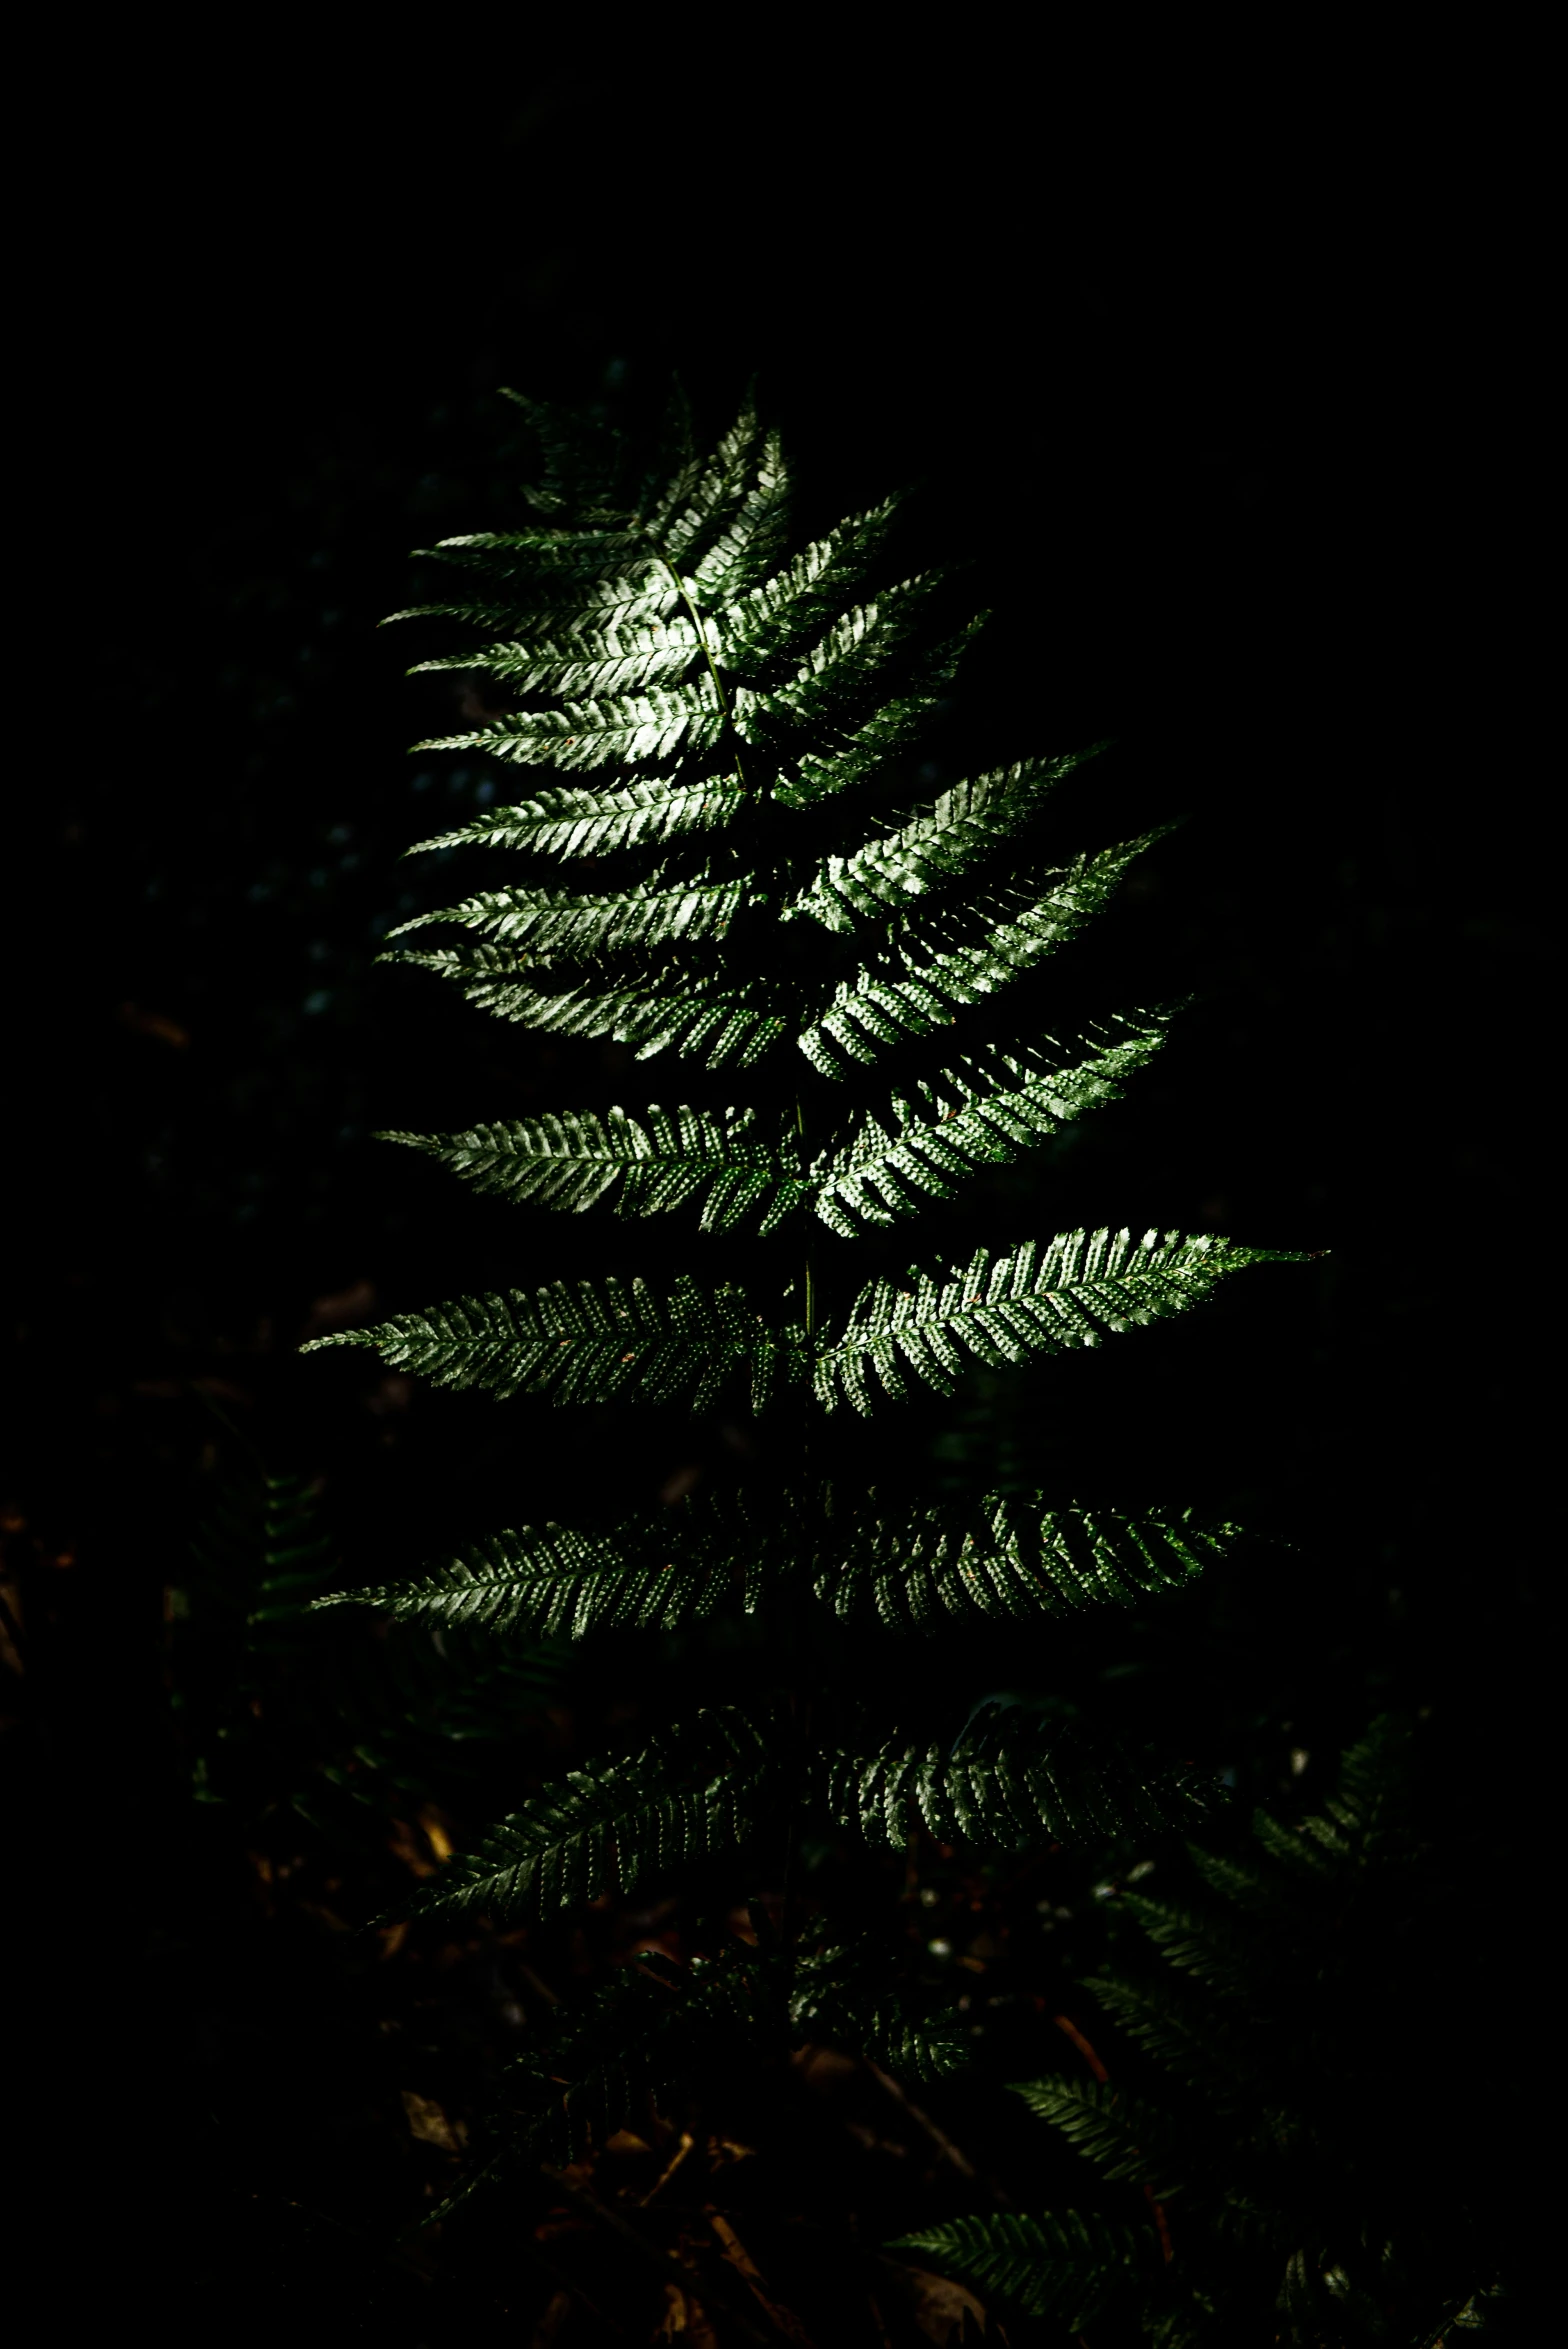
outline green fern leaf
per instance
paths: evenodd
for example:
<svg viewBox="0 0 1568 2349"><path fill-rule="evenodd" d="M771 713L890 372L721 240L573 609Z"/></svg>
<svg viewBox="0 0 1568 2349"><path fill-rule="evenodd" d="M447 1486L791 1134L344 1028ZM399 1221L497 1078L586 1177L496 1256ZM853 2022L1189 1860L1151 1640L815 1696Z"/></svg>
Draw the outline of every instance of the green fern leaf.
<svg viewBox="0 0 1568 2349"><path fill-rule="evenodd" d="M496 600L496 591L516 582L525 588L529 605L556 603L578 615L588 609L610 610L662 589L668 575L644 537L636 530L587 530L575 532L536 528L527 530L460 534L416 551L419 557L477 575L489 592L477 600L486 603ZM676 600L677 582L669 579L670 601ZM429 607L412 607L415 614Z"/></svg>
<svg viewBox="0 0 1568 2349"><path fill-rule="evenodd" d="M486 1537L434 1572L401 1585L337 1593L322 1602L373 1605L395 1615L525 1634L568 1631L576 1638L604 1623L668 1628L706 1616L725 1594L739 1593L751 1612L781 1583L809 1581L817 1599L842 1616L873 1609L892 1630L928 1632L954 1616L1029 1617L1144 1599L1190 1580L1227 1547L1233 1528L1196 1529L1183 1518L1046 1508L1037 1496L989 1498L972 1508L932 1506L879 1509L873 1495L851 1508L829 1492L821 1505L776 1493L748 1503L744 1495L703 1496L591 1536L556 1526L514 1529Z"/></svg>
<svg viewBox="0 0 1568 2349"><path fill-rule="evenodd" d="M932 2228L895 2239L891 2248L922 2252L970 2279L981 2291L1012 2303L1028 2314L1056 2322L1073 2334L1093 2328L1149 2259L1148 2245L1130 2227L1095 2214L1070 2211L1035 2218L1013 2213L959 2216Z"/></svg>
<svg viewBox="0 0 1568 2349"><path fill-rule="evenodd" d="M738 688L735 702L737 723L749 739L770 740L780 726L832 720L861 697L915 630L941 580L934 572L904 582L839 617L785 679L765 688Z"/></svg>
<svg viewBox="0 0 1568 2349"><path fill-rule="evenodd" d="M1184 1516L1046 1507L1039 1495L987 1497L971 1507L930 1506L882 1515L868 1505L848 1520L831 1517L814 1570L815 1594L843 1617L871 1609L890 1630L931 1630L947 1618L1031 1618L1107 1604L1129 1605L1183 1586L1229 1549L1239 1530L1231 1526L1197 1528Z"/></svg>
<svg viewBox="0 0 1568 2349"><path fill-rule="evenodd" d="M395 1617L516 1634L566 1633L577 1639L602 1626L669 1629L704 1618L734 1586L734 1534L731 1528L671 1511L662 1519L641 1520L595 1535L553 1524L501 1532L469 1546L441 1568L404 1584L339 1592L314 1602L320 1606L355 1604L386 1610Z"/></svg>
<svg viewBox="0 0 1568 2349"><path fill-rule="evenodd" d="M413 1912L449 1919L483 1912L498 1922L537 1916L611 1892L628 1892L649 1876L745 1843L754 1832L778 1758L768 1714L727 1707L702 1713L650 1743L639 1755L572 1771L490 1832L474 1853L456 1856L413 1897Z"/></svg>
<svg viewBox="0 0 1568 2349"><path fill-rule="evenodd" d="M638 1059L669 1049L703 1061L711 1067L747 1068L763 1057L787 1032L787 1022L750 993L693 975L677 986L669 973L661 973L662 985L630 975L618 985L548 992L517 975L517 956L505 948L479 946L462 950L389 950L378 960L429 969L458 983L467 1000L497 1016L558 1034L612 1039L634 1045Z"/></svg>
<svg viewBox="0 0 1568 2349"><path fill-rule="evenodd" d="M939 1746L912 1747L895 1740L871 1754L836 1751L829 1761L826 1792L830 1814L843 1826L856 1828L871 1842L900 1850L920 1827L943 1842L962 1842L977 1850L1013 1853L1035 1849L1044 1842L1091 1843L1166 1829L1189 1821L1212 1800L1212 1790L1154 1766L1144 1768L1122 1754L1088 1752L1062 1729L1042 1735L1034 1721L1007 1716L988 1752L963 1739L950 1753Z"/></svg>
<svg viewBox="0 0 1568 2349"><path fill-rule="evenodd" d="M1169 2140L1169 2122L1146 2105L1130 2101L1099 2080L1042 2080L1017 2085L1015 2091L1038 2117L1055 2127L1106 2179L1145 2185L1162 2201L1171 2199L1180 2189L1178 2158Z"/></svg>
<svg viewBox="0 0 1568 2349"><path fill-rule="evenodd" d="M726 607L718 617L725 661L751 683L766 674L769 665L821 638L842 610L844 594L860 585L884 542L902 498L895 496L839 526Z"/></svg>
<svg viewBox="0 0 1568 2349"><path fill-rule="evenodd" d="M761 576L781 552L789 522L790 482L777 434L765 435L752 477L733 519L714 537L693 567L689 587L698 606L725 605Z"/></svg>
<svg viewBox="0 0 1568 2349"><path fill-rule="evenodd" d="M748 899L745 884L735 879L714 882L701 875L662 889L655 874L641 888L597 898L566 892L508 890L479 893L456 905L416 915L389 933L393 938L439 921L455 922L525 953L530 963L577 959L721 935Z"/></svg>
<svg viewBox="0 0 1568 2349"><path fill-rule="evenodd" d="M664 758L679 750L695 752L714 745L723 731L727 717L708 676L684 685L606 699L565 702L560 708L495 719L483 729L420 741L412 747L418 752L448 749L476 751L507 761L582 770L612 764L635 764Z"/></svg>
<svg viewBox="0 0 1568 2349"><path fill-rule="evenodd" d="M1250 1249L1220 1239L1148 1232L1138 1241L1126 1232L1066 1233L1039 1249L1034 1242L995 1258L982 1247L966 1268L934 1277L912 1272L904 1285L878 1278L856 1299L842 1333L820 1349L815 1390L826 1408L846 1400L865 1415L874 1410L873 1371L887 1396L902 1397L914 1381L950 1393L968 1357L996 1365L1101 1342L1106 1332L1121 1332L1188 1309L1207 1296L1221 1277L1256 1263L1303 1260L1298 1252Z"/></svg>
<svg viewBox="0 0 1568 2349"><path fill-rule="evenodd" d="M1030 820L1059 780L1107 745L1052 759L1018 763L950 787L923 813L876 836L848 854L829 857L809 887L781 910L782 920L811 919L834 931L853 932L858 919L884 920L889 909L902 909L909 900L953 881L1009 840Z"/></svg>
<svg viewBox="0 0 1568 2349"><path fill-rule="evenodd" d="M921 666L915 689L892 699L848 731L833 730L838 738L825 746L819 741L808 747L790 746L790 755L782 761L773 797L788 808L806 808L844 793L882 774L899 752L906 750L938 707L975 626L928 656Z"/></svg>
<svg viewBox="0 0 1568 2349"><path fill-rule="evenodd" d="M689 833L721 830L735 818L747 796L734 775L684 775L667 780L633 778L602 789L560 786L419 843L407 855L464 845L521 849L564 858L602 855L633 846L654 845Z"/></svg>
<svg viewBox="0 0 1568 2349"><path fill-rule="evenodd" d="M683 677L710 647L689 620L674 618L637 624L622 618L610 625L540 639L493 642L471 653L437 656L414 664L408 673L483 671L516 691L567 696L576 701L596 701L658 686L668 686Z"/></svg>
<svg viewBox="0 0 1568 2349"><path fill-rule="evenodd" d="M867 1111L850 1139L814 1162L815 1212L833 1231L852 1238L862 1223L881 1227L920 1211L928 1199L947 1199L983 1165L1008 1162L1102 1104L1118 1098L1125 1077L1148 1062L1163 1044L1171 1012L1132 1014L1071 1046L1056 1046L1025 1061L995 1052L963 1059L892 1103L892 1131Z"/></svg>
<svg viewBox="0 0 1568 2349"><path fill-rule="evenodd" d="M314 1340L304 1351L347 1345L373 1349L393 1368L415 1372L443 1386L486 1389L501 1398L528 1392L566 1403L615 1399L666 1402L689 1395L696 1410L714 1402L729 1378L743 1368L749 1371L753 1409L763 1409L781 1386L801 1378L806 1357L804 1331L767 1326L739 1290L727 1285L706 1293L684 1276L666 1299L656 1298L640 1279L552 1284L531 1294L516 1292L455 1300L378 1325Z"/></svg>
<svg viewBox="0 0 1568 2349"><path fill-rule="evenodd" d="M379 625L391 626L407 620L434 618L448 619L495 634L504 631L511 642L525 643L532 637L549 637L563 627L645 628L667 620L680 609L680 588L667 569L650 558L627 575L598 578L577 570L560 575L554 595L530 563L519 569L498 556L492 565L481 550L461 559L486 574L486 582L499 592L404 607L386 616ZM504 593L509 576L527 580L526 591L520 595ZM427 559L454 559L441 547L422 551Z"/></svg>
<svg viewBox="0 0 1568 2349"><path fill-rule="evenodd" d="M575 1111L485 1126L442 1137L388 1132L377 1137L420 1149L482 1192L578 1213L612 1197L616 1211L625 1218L663 1213L700 1197L703 1230L726 1232L755 1217L766 1234L810 1192L800 1171L797 1139L787 1125L763 1122L753 1109L716 1111L648 1106L637 1119L616 1107L603 1116Z"/></svg>
<svg viewBox="0 0 1568 2349"><path fill-rule="evenodd" d="M706 463L671 484L669 494L649 513L646 530L669 565L696 572L708 555L717 554L729 534L743 519L764 474L776 478L780 470L776 439L764 436L753 405L749 401ZM727 557L719 556L718 568L722 571Z"/></svg>
<svg viewBox="0 0 1568 2349"><path fill-rule="evenodd" d="M958 1008L979 1002L1028 971L1075 936L1109 902L1129 864L1162 833L1157 831L1092 857L1085 857L1034 900L1020 902L1016 893L932 909L917 921L903 917L905 935L836 989L827 1010L799 1034L799 1047L823 1075L842 1077L846 1061L874 1062L883 1048L954 1025Z"/></svg>

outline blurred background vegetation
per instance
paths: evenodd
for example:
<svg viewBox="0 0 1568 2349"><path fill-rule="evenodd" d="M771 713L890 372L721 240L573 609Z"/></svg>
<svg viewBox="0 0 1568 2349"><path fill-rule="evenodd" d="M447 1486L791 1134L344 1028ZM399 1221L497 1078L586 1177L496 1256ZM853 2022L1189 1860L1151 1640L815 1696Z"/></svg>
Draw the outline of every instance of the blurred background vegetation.
<svg viewBox="0 0 1568 2349"><path fill-rule="evenodd" d="M1483 242L1463 219L1395 252L1371 186L1269 172L1266 124L1162 180L1126 130L1053 144L994 61L879 87L790 75L745 103L746 190L702 135L653 139L637 60L492 75L470 58L432 92L262 80L233 105L90 111L78 145L94 221L40 385L69 517L46 670L51 730L21 776L35 835L20 869L25 968L10 1155L19 1181L6 1500L6 1707L34 1868L18 1938L74 2021L62 2050L91 2080L53 2121L111 2199L128 2134L179 2188L178 2259L215 2297L248 2262L320 2283L322 2238L404 2221L452 2150L406 2125L406 2092L455 2111L480 2098L518 1988L489 1950L409 1952L397 1991L345 1934L466 1823L457 1791L416 1784L361 1872L277 1808L298 1755L262 1759L227 1804L197 1805L177 1683L189 1540L219 1477L259 1460L312 1481L329 1539L355 1579L388 1580L458 1532L616 1492L635 1503L735 1470L748 1430L425 1395L351 1351L300 1364L301 1338L476 1284L674 1247L633 1227L560 1228L462 1193L370 1134L640 1094L627 1055L519 1036L372 959L377 937L439 885L400 852L495 789L482 768L405 749L452 713L379 617L412 598L418 544L518 517L519 448L497 385L622 407L679 371L707 428L725 423L752 372L796 462L807 532L913 478L921 556L973 560L975 600L995 610L929 753L944 778L1023 751L1115 738L1063 802L1063 841L1088 846L1178 813L1094 949L1116 1001L1196 995L1173 1048L1129 1098L954 1213L1014 1233L1125 1218L1331 1252L1109 1358L989 1380L899 1426L949 1484L1029 1476L1042 1460L1108 1477L1131 1450L1147 1497L1194 1499L1298 1545L1031 1667L1273 1793L1392 1705L1432 1721L1456 1838L1501 1852L1538 1629L1529 1472L1547 1434L1508 1265L1528 1244L1550 880L1523 842L1534 772L1493 621L1452 622L1507 493L1468 437L1463 344L1498 328ZM638 1719L714 1655L609 1642L487 1766L496 1785ZM910 1650L911 1704L936 1677L966 1707L994 1661ZM407 2278L355 2251L335 2285L344 2309L398 2302ZM719 75L691 104L740 106ZM305 1727L305 1767L339 1735Z"/></svg>

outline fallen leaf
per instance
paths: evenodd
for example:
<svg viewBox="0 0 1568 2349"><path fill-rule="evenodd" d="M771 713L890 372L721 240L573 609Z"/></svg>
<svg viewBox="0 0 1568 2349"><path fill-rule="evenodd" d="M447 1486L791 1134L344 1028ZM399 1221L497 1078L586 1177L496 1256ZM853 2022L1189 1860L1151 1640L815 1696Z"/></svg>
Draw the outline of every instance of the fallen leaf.
<svg viewBox="0 0 1568 2349"><path fill-rule="evenodd" d="M414 2138L453 2153L461 2152L466 2141L466 2129L462 2123L452 2121L438 2103L405 2089L400 2092L410 2134Z"/></svg>

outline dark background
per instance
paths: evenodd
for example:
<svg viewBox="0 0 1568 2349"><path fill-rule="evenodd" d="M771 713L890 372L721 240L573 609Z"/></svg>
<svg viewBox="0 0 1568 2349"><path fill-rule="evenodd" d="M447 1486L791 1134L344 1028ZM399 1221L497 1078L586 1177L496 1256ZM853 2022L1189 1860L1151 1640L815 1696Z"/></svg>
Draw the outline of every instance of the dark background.
<svg viewBox="0 0 1568 2349"><path fill-rule="evenodd" d="M1431 1718L1471 1868L1501 1867L1528 1778L1538 1559L1528 1492L1548 1430L1525 1325L1544 1231L1531 1185L1553 876L1538 831L1541 753L1524 714L1535 635L1514 581L1530 499L1531 336L1485 174L1437 134L1389 153L1371 100L1305 119L1208 117L1156 139L978 58L896 85L766 75L707 85L570 62L495 73L473 58L375 92L345 74L225 82L220 102L91 108L72 149L83 226L49 288L34 460L50 479L44 739L22 784L35 836L19 869L13 1294L7 1569L29 1649L11 1710L28 1862L17 1937L67 2016L53 2051L79 2194L113 2200L128 2140L179 2172L214 2104L175 2009L232 2019L250 1950L220 1837L196 1847L167 1706L164 1606L216 1431L198 1387L275 1463L322 1476L337 1538L366 1577L419 1561L435 1528L521 1490L556 1507L605 1477L641 1500L725 1448L672 1422L564 1421L415 1396L359 1353L296 1361L301 1335L626 1239L513 1225L367 1137L625 1090L621 1067L548 1054L371 962L375 934L430 888L396 857L474 788L405 746L443 716L375 621L411 595L410 546L517 518L514 430L495 387L633 404L677 368L712 431L753 374L794 458L808 530L917 478L921 553L972 559L991 622L936 749L951 769L1111 735L1116 745L1065 807L1075 847L1185 813L1117 914L1108 967L1200 1001L1167 1064L1066 1159L989 1192L978 1213L1075 1220L1164 1222L1332 1252L1083 1384L979 1391L917 1423L934 1463L1070 1443L1300 1542L1294 1562L1219 1600L1148 1683L1160 1719L1196 1707L1213 1757L1265 1782L1292 1744L1327 1754L1387 1702ZM287 2199L288 2132L246 2119L274 2184ZM141 1965L165 1946L196 1952L171 1999ZM651 92L681 88L686 128L650 134Z"/></svg>

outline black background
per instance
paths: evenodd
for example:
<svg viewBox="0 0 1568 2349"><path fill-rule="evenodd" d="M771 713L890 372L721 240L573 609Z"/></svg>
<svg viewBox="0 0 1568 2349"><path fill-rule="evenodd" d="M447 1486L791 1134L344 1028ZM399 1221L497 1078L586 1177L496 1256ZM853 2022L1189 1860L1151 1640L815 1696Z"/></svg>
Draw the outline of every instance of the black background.
<svg viewBox="0 0 1568 2349"><path fill-rule="evenodd" d="M971 558L994 620L961 681L952 757L1116 739L1073 811L1091 842L1185 812L1128 914L1127 953L1201 1002L1173 1068L1095 1149L1090 1211L1329 1251L1079 1407L1086 1442L1116 1448L1126 1421L1226 1503L1306 1542L1305 1557L1193 1673L1206 1691L1243 1655L1235 1718L1331 1744L1389 1700L1448 1722L1455 1801L1506 1830L1527 1765L1537 1560L1528 1495L1547 1432L1527 1326L1546 1231L1528 1170L1548 1083L1537 1038L1555 886L1541 829L1542 749L1524 713L1537 638L1519 582L1532 500L1532 327L1505 215L1528 194L1520 158L1466 162L1456 119L1389 123L1390 91L1289 106L1276 85L1145 127L1100 77L979 52L902 77L651 66L607 51L597 63L447 57L383 86L345 57L305 72L224 70L186 97L144 66L119 107L103 84L68 142L76 229L40 273L33 462L49 481L41 743L28 755L13 1170L20 1178L9 1503L56 1568L18 1750L38 1861L19 1931L67 2007L73 2145L127 2128L158 2144L159 2019L142 2026L122 1954L178 1907L181 1783L159 1704L159 1606L206 1426L187 1382L207 1377L270 1450L331 1474L347 1546L410 1551L447 1504L442 1445L467 1443L478 1491L612 1473L644 1496L684 1464L679 1426L565 1437L536 1415L510 1447L382 1391L366 1356L292 1357L319 1304L371 1285L383 1307L420 1303L505 1253L510 1233L365 1140L371 1128L496 1115L499 1073L544 1100L552 1074L370 964L371 927L408 883L393 861L424 824L404 745L431 722L378 618L409 595L409 546L515 517L498 383L565 397L633 396L678 368L711 430L753 374L794 458L809 528L917 477L925 548Z"/></svg>

